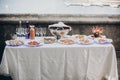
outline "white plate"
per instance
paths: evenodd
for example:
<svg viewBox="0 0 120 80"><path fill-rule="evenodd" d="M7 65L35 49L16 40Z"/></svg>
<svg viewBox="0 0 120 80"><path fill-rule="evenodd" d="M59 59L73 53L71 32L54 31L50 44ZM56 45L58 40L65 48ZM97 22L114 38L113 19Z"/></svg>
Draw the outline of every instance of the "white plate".
<svg viewBox="0 0 120 80"><path fill-rule="evenodd" d="M94 35L88 35L87 37L90 39L95 39ZM106 36L104 35L99 35L101 36L97 38L106 38Z"/></svg>
<svg viewBox="0 0 120 80"><path fill-rule="evenodd" d="M56 38L54 37L44 37L44 43L47 44L55 43L56 42Z"/></svg>
<svg viewBox="0 0 120 80"><path fill-rule="evenodd" d="M67 45L74 44L74 40L72 39L67 38L63 38L58 40L59 43Z"/></svg>
<svg viewBox="0 0 120 80"><path fill-rule="evenodd" d="M85 39L86 37L86 35L85 35L75 34L77 35L72 35L72 38L79 39Z"/></svg>
<svg viewBox="0 0 120 80"><path fill-rule="evenodd" d="M35 47L42 46L44 44L42 42L36 41L32 40L34 41L27 41L25 44L26 46L31 47Z"/></svg>
<svg viewBox="0 0 120 80"><path fill-rule="evenodd" d="M113 40L112 39L104 38L97 38L93 40L95 41L95 42L99 44L108 44L112 43Z"/></svg>
<svg viewBox="0 0 120 80"><path fill-rule="evenodd" d="M24 44L21 40L7 40L6 43L7 46L14 46L12 47L16 46L20 46Z"/></svg>
<svg viewBox="0 0 120 80"><path fill-rule="evenodd" d="M85 45L89 45L94 43L94 41L90 39L85 39L83 40L77 40L77 43L80 44Z"/></svg>

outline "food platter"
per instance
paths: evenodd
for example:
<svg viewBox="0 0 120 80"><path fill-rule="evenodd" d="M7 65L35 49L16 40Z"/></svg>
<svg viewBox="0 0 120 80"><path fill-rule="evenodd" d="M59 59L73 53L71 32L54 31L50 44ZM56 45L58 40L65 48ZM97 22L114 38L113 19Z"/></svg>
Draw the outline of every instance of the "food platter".
<svg viewBox="0 0 120 80"><path fill-rule="evenodd" d="M55 43L56 40L55 37L44 37L44 43L47 44Z"/></svg>
<svg viewBox="0 0 120 80"><path fill-rule="evenodd" d="M24 44L28 46L31 47L37 47L43 45L43 44L38 41L32 40L33 41L29 41Z"/></svg>
<svg viewBox="0 0 120 80"><path fill-rule="evenodd" d="M77 40L77 43L80 44L85 45L89 45L94 43L94 41L90 39L86 39L80 40L81 39Z"/></svg>
<svg viewBox="0 0 120 80"><path fill-rule="evenodd" d="M76 34L77 35L73 35L71 36L75 39L81 39L81 40L86 38L86 35L82 35Z"/></svg>
<svg viewBox="0 0 120 80"><path fill-rule="evenodd" d="M104 38L96 38L94 41L99 44L108 44L112 43L112 39Z"/></svg>
<svg viewBox="0 0 120 80"><path fill-rule="evenodd" d="M16 46L20 46L24 44L23 41L19 40L7 40L6 43L7 46L11 46L15 47Z"/></svg>
<svg viewBox="0 0 120 80"><path fill-rule="evenodd" d="M74 44L74 40L72 39L67 38L63 38L58 40L59 43L67 45Z"/></svg>
<svg viewBox="0 0 120 80"><path fill-rule="evenodd" d="M96 37L93 35L88 35L87 37L90 39L95 39ZM99 35L101 36L97 38L105 38L107 37L104 35Z"/></svg>

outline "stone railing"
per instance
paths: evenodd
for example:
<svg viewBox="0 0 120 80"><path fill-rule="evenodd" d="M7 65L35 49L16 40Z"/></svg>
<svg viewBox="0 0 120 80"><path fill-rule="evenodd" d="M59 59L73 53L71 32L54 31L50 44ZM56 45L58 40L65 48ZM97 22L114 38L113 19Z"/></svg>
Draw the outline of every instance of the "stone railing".
<svg viewBox="0 0 120 80"><path fill-rule="evenodd" d="M102 23L107 24L105 23L110 24L114 24L119 23L120 25L120 15L95 15L91 14L87 15L73 14L75 15L71 14L0 14L0 22L8 22L6 23L10 22L14 22L15 23L19 21L20 20L22 20L24 22L26 21L38 23L44 23L42 22L47 23L52 23L62 21L66 23L83 24L81 23L90 24L95 24Z"/></svg>

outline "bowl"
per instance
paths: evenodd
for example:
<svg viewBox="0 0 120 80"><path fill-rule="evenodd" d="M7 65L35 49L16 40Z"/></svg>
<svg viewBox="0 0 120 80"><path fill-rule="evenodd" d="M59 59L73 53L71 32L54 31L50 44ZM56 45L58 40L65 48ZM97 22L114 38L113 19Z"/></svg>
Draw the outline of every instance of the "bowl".
<svg viewBox="0 0 120 80"><path fill-rule="evenodd" d="M44 43L46 44L50 44L55 42L56 41L55 37L44 37Z"/></svg>
<svg viewBox="0 0 120 80"><path fill-rule="evenodd" d="M58 39L65 36L72 30L70 26L66 25L62 22L59 22L55 24L49 25L49 27L48 27L52 35L53 35Z"/></svg>

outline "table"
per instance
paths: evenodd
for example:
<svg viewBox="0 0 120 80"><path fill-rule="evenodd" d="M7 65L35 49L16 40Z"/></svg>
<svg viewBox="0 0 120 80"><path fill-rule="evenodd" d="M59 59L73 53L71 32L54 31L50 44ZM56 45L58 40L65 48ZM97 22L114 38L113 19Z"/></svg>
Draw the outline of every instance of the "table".
<svg viewBox="0 0 120 80"><path fill-rule="evenodd" d="M13 80L118 80L118 74L116 56L114 46L111 44L99 45L101 44L83 45L74 44L72 45L65 45L57 43L52 43L54 44L44 44L43 46L35 47L29 47L22 45L24 46L14 47L6 46L4 52L3 59L2 57L2 62L0 66L0 74L3 74L12 76Z"/></svg>

